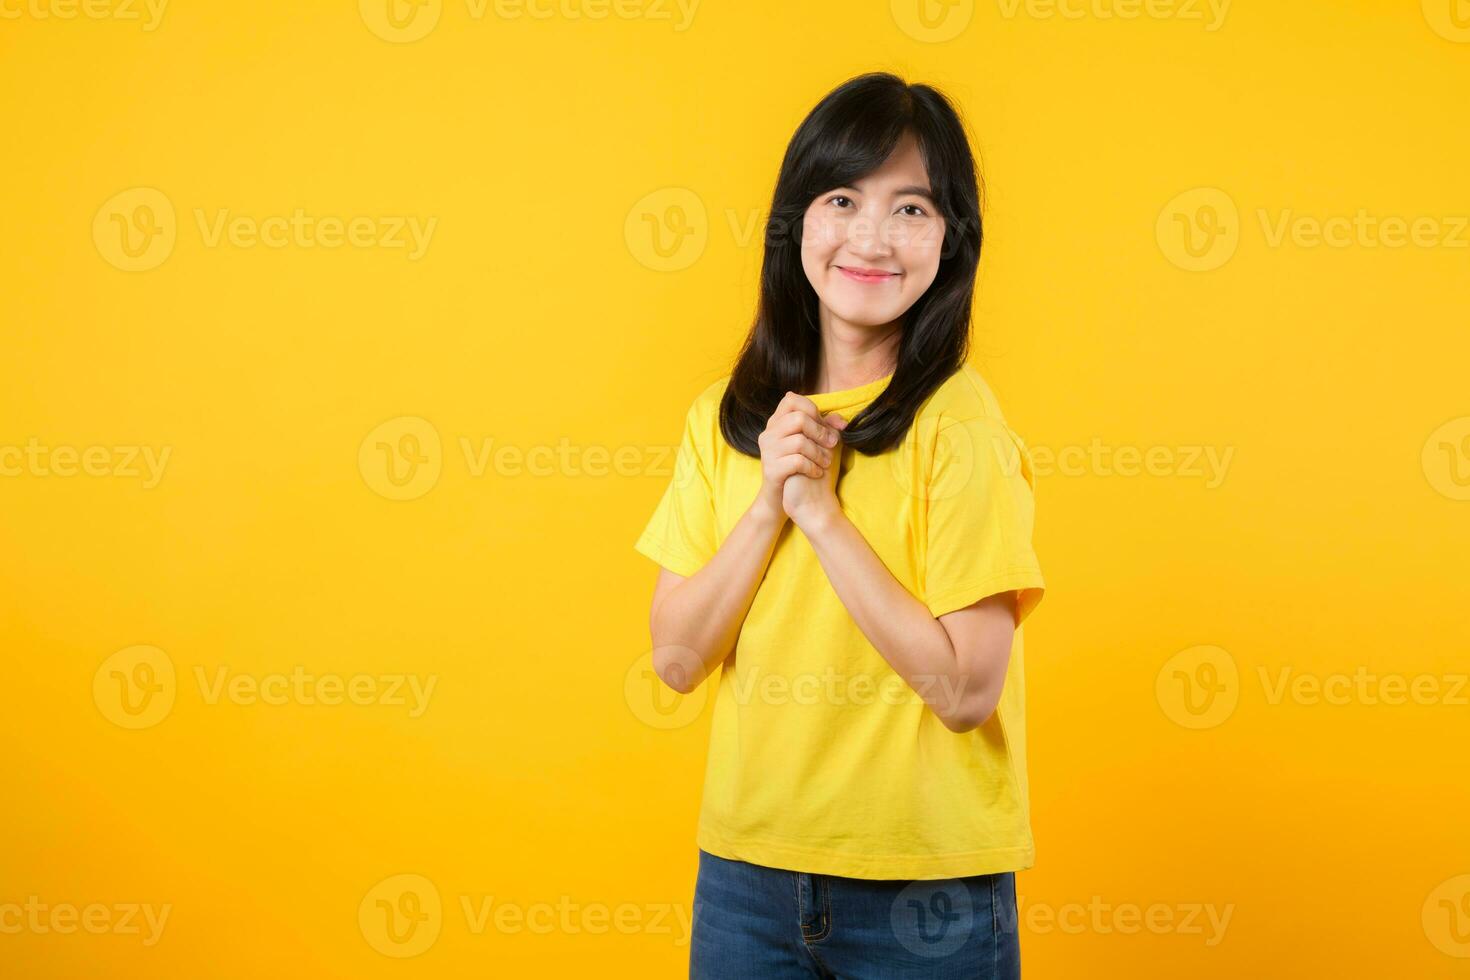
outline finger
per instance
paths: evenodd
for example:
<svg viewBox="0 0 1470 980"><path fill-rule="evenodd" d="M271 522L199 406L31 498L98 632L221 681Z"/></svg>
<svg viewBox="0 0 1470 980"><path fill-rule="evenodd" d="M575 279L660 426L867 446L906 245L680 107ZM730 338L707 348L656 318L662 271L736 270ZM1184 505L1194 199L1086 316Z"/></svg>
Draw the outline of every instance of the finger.
<svg viewBox="0 0 1470 980"><path fill-rule="evenodd" d="M826 415L823 420L826 424L841 431L846 428L848 424L847 420L837 412L831 412Z"/></svg>
<svg viewBox="0 0 1470 980"><path fill-rule="evenodd" d="M821 466L805 456L798 454L792 454L781 457L775 464L775 471L778 479L784 481L788 476L798 475L818 478L824 475L825 471Z"/></svg>
<svg viewBox="0 0 1470 980"><path fill-rule="evenodd" d="M796 433L801 433L816 442L829 447L835 446L838 440L838 431L829 425L800 411L791 411L781 416L776 424L777 431L784 436Z"/></svg>
<svg viewBox="0 0 1470 980"><path fill-rule="evenodd" d="M788 391L778 404L773 416L790 411L799 411L817 420L821 414L812 400L795 392Z"/></svg>
<svg viewBox="0 0 1470 980"><path fill-rule="evenodd" d="M783 455L799 454L805 456L819 465L824 467L830 464L832 456L831 451L802 434L795 434L780 441L778 451Z"/></svg>

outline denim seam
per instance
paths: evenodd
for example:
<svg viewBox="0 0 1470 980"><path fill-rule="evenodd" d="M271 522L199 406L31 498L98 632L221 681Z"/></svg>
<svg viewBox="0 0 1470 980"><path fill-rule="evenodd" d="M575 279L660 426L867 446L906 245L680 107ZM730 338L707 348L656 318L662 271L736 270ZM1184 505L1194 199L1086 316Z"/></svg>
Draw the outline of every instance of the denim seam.
<svg viewBox="0 0 1470 980"><path fill-rule="evenodd" d="M822 931L806 939L811 943L824 941L832 932L832 919L830 907L830 895L827 881L824 877L814 876L814 883L820 888L821 900L818 904L822 918Z"/></svg>
<svg viewBox="0 0 1470 980"><path fill-rule="evenodd" d="M798 932L802 935L803 940L805 939L804 930L802 923L802 905L800 893L799 877L799 873L795 872L789 872L793 890L794 905L797 915Z"/></svg>
<svg viewBox="0 0 1470 980"><path fill-rule="evenodd" d="M793 894L797 916L798 931L802 940L802 947L811 959L820 975L830 975L830 971L809 945L809 941L805 931L802 914L803 910L800 891L800 872L789 872L793 888Z"/></svg>
<svg viewBox="0 0 1470 980"><path fill-rule="evenodd" d="M999 875L990 875L990 884L992 919L992 942L993 960L992 975L999 978L999 952L1001 939L999 924L996 917L998 906L997 884Z"/></svg>

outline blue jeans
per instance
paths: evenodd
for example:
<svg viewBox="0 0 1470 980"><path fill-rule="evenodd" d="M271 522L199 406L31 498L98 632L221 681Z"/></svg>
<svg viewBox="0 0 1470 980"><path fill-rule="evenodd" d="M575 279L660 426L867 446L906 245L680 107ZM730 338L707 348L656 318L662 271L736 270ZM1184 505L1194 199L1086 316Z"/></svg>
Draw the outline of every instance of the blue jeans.
<svg viewBox="0 0 1470 980"><path fill-rule="evenodd" d="M930 978L934 980L1016 980L1020 974L1014 871L935 880L872 880L782 870L719 857L700 849L693 910L690 964L690 980L817 978L860 980L867 978Z"/></svg>

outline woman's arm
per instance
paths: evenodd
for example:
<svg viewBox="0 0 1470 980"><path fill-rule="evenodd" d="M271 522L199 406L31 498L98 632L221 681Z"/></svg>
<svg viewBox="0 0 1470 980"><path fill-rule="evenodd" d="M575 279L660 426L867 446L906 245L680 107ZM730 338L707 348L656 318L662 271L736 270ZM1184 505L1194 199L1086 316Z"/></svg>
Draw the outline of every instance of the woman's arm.
<svg viewBox="0 0 1470 980"><path fill-rule="evenodd" d="M923 698L951 731L964 732L980 726L992 715L999 700L1010 655L1015 626L1015 595L1010 592L996 594L936 619L923 604L895 579L839 506L818 515L803 516L797 525L807 535L834 589L863 633L894 670Z"/></svg>
<svg viewBox="0 0 1470 980"><path fill-rule="evenodd" d="M952 732L966 732L982 725L995 711L1003 686L1015 631L1016 593L1004 591L937 618L896 580L842 510L834 494L818 480L793 477L794 488L786 497L789 514L811 543L835 591L867 639L902 678L929 705Z"/></svg>
<svg viewBox="0 0 1470 980"><path fill-rule="evenodd" d="M681 694L693 691L732 650L787 516L773 513L759 499L748 508L709 562L688 578L661 567L650 612L650 631L653 642L653 667L662 681Z"/></svg>
<svg viewBox="0 0 1470 980"><path fill-rule="evenodd" d="M810 399L788 392L772 415L758 441L761 449L762 485L756 497L708 562L688 578L661 568L650 611L653 668L663 682L680 693L692 692L732 650L787 517L780 500L785 479L798 474L817 479L825 477L840 430L846 424L839 415L821 416Z"/></svg>

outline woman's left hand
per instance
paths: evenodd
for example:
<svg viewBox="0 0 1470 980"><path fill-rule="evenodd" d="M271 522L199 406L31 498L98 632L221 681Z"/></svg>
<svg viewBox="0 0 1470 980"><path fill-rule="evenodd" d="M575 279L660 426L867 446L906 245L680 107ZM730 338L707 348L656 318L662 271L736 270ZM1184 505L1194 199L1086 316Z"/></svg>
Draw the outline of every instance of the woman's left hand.
<svg viewBox="0 0 1470 980"><path fill-rule="evenodd" d="M794 474L786 478L782 488L782 502L784 511L791 520L800 527L804 527L808 522L841 510L835 488L844 447L840 438L831 451L831 462L822 476L816 477ZM822 416L822 421L841 431L847 426L847 421L835 411Z"/></svg>

